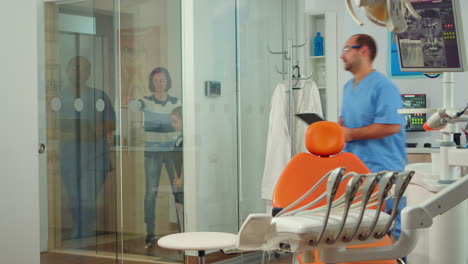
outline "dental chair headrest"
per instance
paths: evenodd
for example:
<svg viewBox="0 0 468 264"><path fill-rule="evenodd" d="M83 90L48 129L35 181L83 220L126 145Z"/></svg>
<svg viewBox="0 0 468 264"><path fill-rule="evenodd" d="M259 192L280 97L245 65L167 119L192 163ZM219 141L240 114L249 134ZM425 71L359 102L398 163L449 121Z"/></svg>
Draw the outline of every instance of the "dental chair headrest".
<svg viewBox="0 0 468 264"><path fill-rule="evenodd" d="M310 153L319 156L328 156L335 155L341 152L344 147L345 143L344 132L340 125L334 122L326 121L319 121L310 125L307 129L305 136L305 143L306 147Z"/></svg>

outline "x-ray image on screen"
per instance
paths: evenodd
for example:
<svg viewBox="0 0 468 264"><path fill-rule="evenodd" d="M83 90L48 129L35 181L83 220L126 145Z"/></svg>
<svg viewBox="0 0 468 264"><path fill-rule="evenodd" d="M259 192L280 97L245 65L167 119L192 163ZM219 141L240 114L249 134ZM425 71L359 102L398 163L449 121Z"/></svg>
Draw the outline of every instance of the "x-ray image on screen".
<svg viewBox="0 0 468 264"><path fill-rule="evenodd" d="M464 52L460 48L463 42L461 25L456 16L457 11L454 4L454 0L447 0L429 1L413 1L411 3L416 11L422 18L418 20L408 13L406 18L408 26L406 31L398 34L398 48L400 60L401 71L443 72L446 71L463 71L463 65L462 55Z"/></svg>
<svg viewBox="0 0 468 264"><path fill-rule="evenodd" d="M418 13L422 18L423 19L413 21L416 23L418 23L422 26L420 26L421 32L422 35L427 38L442 37L442 19L440 15L441 11L440 9L424 9L426 10L422 10L418 11Z"/></svg>
<svg viewBox="0 0 468 264"><path fill-rule="evenodd" d="M420 67L424 65L424 58L422 45L422 41L420 40L419 40L404 39L400 41L400 50L399 50L402 62L405 66L410 67Z"/></svg>
<svg viewBox="0 0 468 264"><path fill-rule="evenodd" d="M422 44L423 56L424 67L443 68L447 67L447 61L443 39L439 37L435 37L433 38L427 38L422 40Z"/></svg>

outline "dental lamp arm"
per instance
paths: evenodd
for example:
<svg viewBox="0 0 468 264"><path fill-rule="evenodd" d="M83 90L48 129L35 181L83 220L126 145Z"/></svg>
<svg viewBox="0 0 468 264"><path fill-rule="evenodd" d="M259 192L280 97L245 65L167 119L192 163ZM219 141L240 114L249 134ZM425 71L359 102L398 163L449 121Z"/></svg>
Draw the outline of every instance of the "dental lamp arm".
<svg viewBox="0 0 468 264"><path fill-rule="evenodd" d="M359 261L392 259L399 258L407 255L413 250L417 243L421 231L417 229L427 228L431 226L435 216L443 214L468 198L468 175L461 178L433 196L427 201L422 203L418 206L408 207L402 210L402 230L399 238L396 243L390 246L384 247L360 249L349 249L344 247L334 248L323 248L319 254L321 261L327 263L352 262Z"/></svg>
<svg viewBox="0 0 468 264"><path fill-rule="evenodd" d="M353 6L352 8L351 0L344 0L346 1L346 5L354 21L360 26L364 25L363 24L363 22L359 20L355 12L354 11Z"/></svg>
<svg viewBox="0 0 468 264"><path fill-rule="evenodd" d="M413 7L411 4L411 0L407 0L407 3L406 1L405 5L407 9L414 18L418 19L418 20L422 18Z"/></svg>

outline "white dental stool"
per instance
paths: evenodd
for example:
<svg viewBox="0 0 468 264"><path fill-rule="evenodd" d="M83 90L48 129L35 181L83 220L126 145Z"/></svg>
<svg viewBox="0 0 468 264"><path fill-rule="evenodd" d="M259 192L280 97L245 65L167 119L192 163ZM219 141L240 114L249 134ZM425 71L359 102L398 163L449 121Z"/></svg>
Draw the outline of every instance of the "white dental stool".
<svg viewBox="0 0 468 264"><path fill-rule="evenodd" d="M235 247L237 239L237 235L235 234L218 232L185 232L183 233L178 233L165 236L158 240L158 245L163 248L178 250L191 251L198 251L198 264L205 264L205 251L210 250L217 250Z"/></svg>

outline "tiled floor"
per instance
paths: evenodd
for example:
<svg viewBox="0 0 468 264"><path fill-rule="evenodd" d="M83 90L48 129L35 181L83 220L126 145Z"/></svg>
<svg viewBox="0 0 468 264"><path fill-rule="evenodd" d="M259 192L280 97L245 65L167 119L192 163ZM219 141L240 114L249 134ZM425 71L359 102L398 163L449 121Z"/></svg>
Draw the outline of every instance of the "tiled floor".
<svg viewBox="0 0 468 264"><path fill-rule="evenodd" d="M41 264L114 264L118 263L127 264L142 264L146 263L150 264L159 263L169 264L174 263L180 263L182 262L159 261L155 259L141 260L126 260L117 262L115 258L109 257L96 257L73 254L48 252L44 252L46 253L41 253ZM269 264L292 264L292 255L283 255L277 258L272 256L269 260ZM206 263L214 263L221 260L226 259L221 256L214 256L212 253L211 256L207 254ZM191 257L186 263L197 263L196 257ZM268 264L268 258L265 259L265 264ZM248 262L243 264L249 264ZM260 262L255 262L257 264Z"/></svg>
<svg viewBox="0 0 468 264"><path fill-rule="evenodd" d="M170 264L183 263L184 257L181 251L171 250L160 248L157 243L149 248L145 248L145 236L127 236L123 244L114 242L118 239L115 235L110 234L97 237L63 240L61 251L47 252L41 254L41 264L106 264L121 263L125 264L158 263ZM260 255L254 258L251 254L249 259L257 259L251 263L243 263L241 264L288 264L292 263L291 255L264 254L264 263L260 260L261 254L257 251L255 254ZM206 263L226 262L227 259L234 258L240 256L239 254L227 255L219 251L206 255L205 260ZM186 258L186 264L197 264L197 256L190 256ZM96 252L99 252L99 256L96 256ZM123 262L121 258L126 258ZM117 256L120 261L117 262Z"/></svg>
<svg viewBox="0 0 468 264"><path fill-rule="evenodd" d="M41 254L41 264L115 264L117 260L110 258L93 257L87 256L83 256L72 254L56 253L52 253L46 252ZM125 261L124 264L140 264L145 263L140 261ZM151 263L153 262L148 262Z"/></svg>

